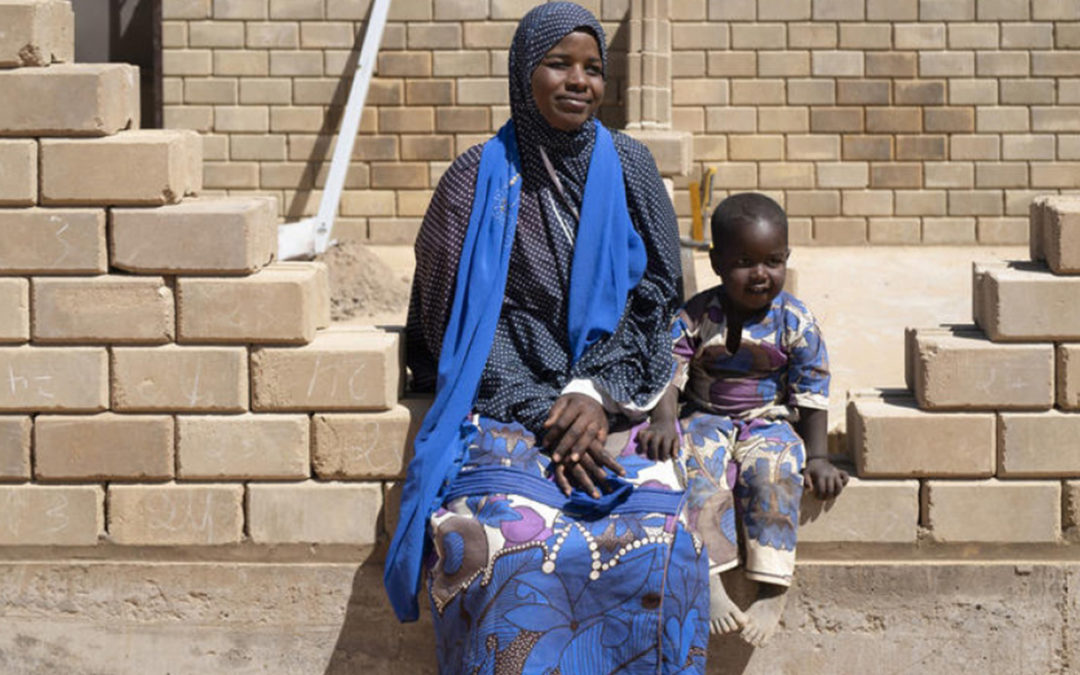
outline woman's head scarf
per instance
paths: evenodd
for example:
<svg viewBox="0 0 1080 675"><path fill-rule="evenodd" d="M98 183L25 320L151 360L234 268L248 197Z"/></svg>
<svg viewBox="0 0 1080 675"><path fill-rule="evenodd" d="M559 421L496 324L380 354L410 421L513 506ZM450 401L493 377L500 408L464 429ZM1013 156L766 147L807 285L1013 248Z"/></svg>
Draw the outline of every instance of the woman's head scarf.
<svg viewBox="0 0 1080 675"><path fill-rule="evenodd" d="M572 2L551 2L534 7L521 20L512 41L508 64L511 109L526 182L547 182L548 178L537 148L543 145L575 204L579 206L587 174L591 149L595 139L594 124L586 123L576 130L568 132L553 128L540 113L532 92L532 74L547 52L572 31L581 30L591 33L597 42L605 74L607 67L607 49L603 28L590 11Z"/></svg>

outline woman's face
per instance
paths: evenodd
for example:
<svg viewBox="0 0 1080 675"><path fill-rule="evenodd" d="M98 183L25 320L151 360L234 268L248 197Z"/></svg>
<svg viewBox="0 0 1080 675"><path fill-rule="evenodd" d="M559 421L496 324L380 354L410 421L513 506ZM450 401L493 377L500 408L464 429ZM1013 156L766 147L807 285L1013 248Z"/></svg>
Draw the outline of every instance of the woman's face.
<svg viewBox="0 0 1080 675"><path fill-rule="evenodd" d="M603 64L597 42L591 32L575 31L568 34L545 54L531 76L532 93L538 108L544 118L552 127L564 131L575 131L591 118L601 104L604 94Z"/></svg>

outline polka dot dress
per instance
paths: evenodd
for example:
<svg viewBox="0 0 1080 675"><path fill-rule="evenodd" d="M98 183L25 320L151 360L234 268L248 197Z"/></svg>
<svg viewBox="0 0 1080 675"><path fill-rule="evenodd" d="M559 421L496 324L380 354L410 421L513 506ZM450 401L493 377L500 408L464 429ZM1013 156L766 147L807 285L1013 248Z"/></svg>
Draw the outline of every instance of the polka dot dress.
<svg viewBox="0 0 1080 675"><path fill-rule="evenodd" d="M504 300L492 347L478 391L476 412L499 420L519 422L536 434L563 387L572 379L587 378L615 401L642 405L666 385L673 368L667 324L677 306L681 281L676 218L651 154L642 144L618 132L612 134L622 165L631 219L646 246L648 265L644 276L629 296L616 332L594 343L576 363L571 363L566 311L575 232L596 131L590 123L571 133L552 128L541 116L532 97L530 75L545 53L568 33L582 27L596 35L606 61L603 29L587 11L569 3L548 3L543 20L523 21L514 37L509 60L511 107L522 163L524 181ZM482 146L475 146L460 156L442 178L434 194L416 243L416 270L406 331L408 360L417 390L434 389L438 355L452 302L458 262L469 219ZM562 186L561 194L544 166L539 149L542 145Z"/></svg>

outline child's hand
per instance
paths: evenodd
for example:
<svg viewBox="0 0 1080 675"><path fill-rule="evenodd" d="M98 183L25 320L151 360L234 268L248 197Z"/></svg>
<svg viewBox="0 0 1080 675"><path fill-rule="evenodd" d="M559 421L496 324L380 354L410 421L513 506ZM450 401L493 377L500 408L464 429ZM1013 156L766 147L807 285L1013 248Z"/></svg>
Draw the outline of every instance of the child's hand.
<svg viewBox="0 0 1080 675"><path fill-rule="evenodd" d="M678 455L680 438L674 422L663 422L655 421L637 433L637 446L644 450L647 457L655 461L666 461Z"/></svg>
<svg viewBox="0 0 1080 675"><path fill-rule="evenodd" d="M818 498L823 500L832 499L838 496L849 481L848 473L837 468L826 457L815 457L808 460L804 472L804 483L807 488L813 491Z"/></svg>

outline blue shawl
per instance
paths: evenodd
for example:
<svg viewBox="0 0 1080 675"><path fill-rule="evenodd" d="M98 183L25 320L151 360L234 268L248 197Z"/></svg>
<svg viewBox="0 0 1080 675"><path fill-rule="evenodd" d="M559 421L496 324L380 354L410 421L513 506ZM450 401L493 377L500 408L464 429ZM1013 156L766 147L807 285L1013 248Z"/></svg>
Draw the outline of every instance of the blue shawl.
<svg viewBox="0 0 1080 675"><path fill-rule="evenodd" d="M475 429L469 419L502 306L521 193L521 163L512 119L483 147L466 238L460 254L453 302L440 353L435 397L417 435L403 491L399 520L385 563L384 585L400 621L416 621L428 517L439 507L458 472ZM598 339L615 331L630 292L643 276L647 260L643 241L633 226L628 212L622 168L610 133L595 119L596 140L590 159L574 250L567 310L569 341L575 362Z"/></svg>

